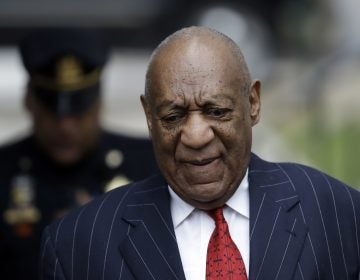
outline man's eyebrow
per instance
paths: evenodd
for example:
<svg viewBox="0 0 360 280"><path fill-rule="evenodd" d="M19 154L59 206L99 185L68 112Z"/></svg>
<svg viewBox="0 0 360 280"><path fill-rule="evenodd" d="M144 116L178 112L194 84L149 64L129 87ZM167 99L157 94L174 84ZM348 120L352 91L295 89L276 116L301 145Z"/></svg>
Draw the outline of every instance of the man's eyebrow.
<svg viewBox="0 0 360 280"><path fill-rule="evenodd" d="M175 101L166 100L162 102L155 107L155 111L158 113L162 111L162 110L166 108L167 109L181 108L182 106L176 103Z"/></svg>
<svg viewBox="0 0 360 280"><path fill-rule="evenodd" d="M202 100L204 103L205 104L209 104L215 101L228 101L232 103L234 103L236 100L236 98L232 97L222 94L217 94L210 97L211 98L206 98L206 100L202 99Z"/></svg>
<svg viewBox="0 0 360 280"><path fill-rule="evenodd" d="M236 100L236 98L232 97L222 94L217 94L210 97L205 99L207 100L203 100L202 106L206 105L210 105L220 101L230 102L232 105ZM164 100L159 104L155 107L155 111L158 113L165 109L180 109L186 107L184 104L180 104L174 100Z"/></svg>

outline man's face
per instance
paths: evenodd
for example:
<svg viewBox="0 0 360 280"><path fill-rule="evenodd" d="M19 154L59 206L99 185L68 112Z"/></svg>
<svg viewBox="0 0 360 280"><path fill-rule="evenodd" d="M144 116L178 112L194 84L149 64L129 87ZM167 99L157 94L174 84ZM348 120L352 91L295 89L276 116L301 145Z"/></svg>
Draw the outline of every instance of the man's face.
<svg viewBox="0 0 360 280"><path fill-rule="evenodd" d="M99 120L100 102L99 100L85 112L79 115L59 118L48 110L36 97L29 93L27 100L27 106L32 117L33 121L34 134L36 139L40 146L47 154L51 158L57 163L65 166L74 164L81 160L86 153L93 149L98 140L99 132Z"/></svg>
<svg viewBox="0 0 360 280"><path fill-rule="evenodd" d="M145 111L158 163L167 181L175 192L183 199L195 207L206 209L222 206L231 196L237 188L245 173L250 159L252 126L258 122L260 105L259 96L260 84L257 80L247 89L250 93L243 92L244 85L238 70L227 57L216 57L216 53L203 46L185 53L172 55L170 51L155 62L151 70L151 81L149 89L149 96L141 98Z"/></svg>

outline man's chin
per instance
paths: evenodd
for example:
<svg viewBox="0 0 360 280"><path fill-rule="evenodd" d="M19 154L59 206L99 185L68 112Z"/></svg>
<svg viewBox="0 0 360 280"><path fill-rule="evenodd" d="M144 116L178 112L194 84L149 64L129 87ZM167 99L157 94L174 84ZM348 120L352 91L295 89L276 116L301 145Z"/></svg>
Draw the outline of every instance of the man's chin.
<svg viewBox="0 0 360 280"><path fill-rule="evenodd" d="M52 154L52 158L54 161L56 163L63 166L70 166L75 164L79 162L80 161L82 156L80 152L71 150L58 150L51 153Z"/></svg>
<svg viewBox="0 0 360 280"><path fill-rule="evenodd" d="M209 182L199 183L191 185L192 198L197 201L202 203L215 201L222 198L227 190L222 186L224 182L218 181L214 181L216 182Z"/></svg>

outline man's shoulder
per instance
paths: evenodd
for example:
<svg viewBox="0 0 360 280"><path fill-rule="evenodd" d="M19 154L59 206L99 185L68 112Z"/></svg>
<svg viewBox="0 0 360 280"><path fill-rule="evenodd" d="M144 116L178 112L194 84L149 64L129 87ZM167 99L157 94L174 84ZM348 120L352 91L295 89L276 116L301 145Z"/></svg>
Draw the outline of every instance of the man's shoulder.
<svg viewBox="0 0 360 280"><path fill-rule="evenodd" d="M303 164L291 162L272 162L264 160L253 154L250 172L256 176L265 176L272 179L276 177L278 182L283 183L287 182L302 199L311 197L320 202L326 202L330 203L332 201L344 205L351 205L353 202L360 203L360 193L358 190L351 186L318 169Z"/></svg>
<svg viewBox="0 0 360 280"><path fill-rule="evenodd" d="M158 169L152 147L151 141L145 137L135 137L113 133L114 132L103 131L99 148L104 158L104 161L109 168L113 171L118 170L130 180L133 181L145 178L150 175L158 171Z"/></svg>
<svg viewBox="0 0 360 280"><path fill-rule="evenodd" d="M137 193L142 192L146 192L146 190L161 180L161 175L157 174L143 180L134 182L114 189L94 199L83 206L72 211L57 221L49 225L48 228L51 236L56 236L59 231L64 232L72 232L76 227L79 232L87 232L96 228L101 228L104 224L108 228L116 220L118 224L127 206L135 201Z"/></svg>
<svg viewBox="0 0 360 280"><path fill-rule="evenodd" d="M31 136L26 136L24 137L17 138L7 141L9 142L6 142L0 146L0 155L11 154L20 154L25 152L32 148L32 143Z"/></svg>
<svg viewBox="0 0 360 280"><path fill-rule="evenodd" d="M306 165L298 163L287 162L285 163L279 163L278 166L282 168L283 172L286 172L291 180L295 183L299 184L298 180L299 181L307 185L315 192L322 194L327 194L331 195L335 192L338 194L342 193L343 195L352 194L359 199L360 192L353 187L325 172L319 169Z"/></svg>
<svg viewBox="0 0 360 280"><path fill-rule="evenodd" d="M0 146L0 174L2 174L2 179L6 178L11 175L11 173L18 168L25 167L30 164L30 158L33 156L34 150L33 142L31 136L26 136L28 137L18 138L8 142Z"/></svg>

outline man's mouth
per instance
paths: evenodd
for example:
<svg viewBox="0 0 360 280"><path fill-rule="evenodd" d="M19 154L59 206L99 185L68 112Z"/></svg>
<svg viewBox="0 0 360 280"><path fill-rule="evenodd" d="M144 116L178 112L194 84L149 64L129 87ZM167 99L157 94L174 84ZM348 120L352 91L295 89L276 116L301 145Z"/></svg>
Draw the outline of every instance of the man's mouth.
<svg viewBox="0 0 360 280"><path fill-rule="evenodd" d="M182 161L184 163L188 165L201 166L205 166L210 164L218 160L220 157L216 156L218 157L205 158L201 159L190 159Z"/></svg>

